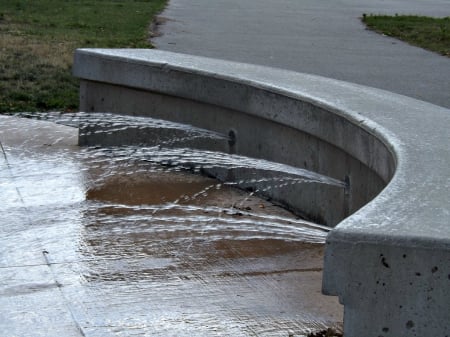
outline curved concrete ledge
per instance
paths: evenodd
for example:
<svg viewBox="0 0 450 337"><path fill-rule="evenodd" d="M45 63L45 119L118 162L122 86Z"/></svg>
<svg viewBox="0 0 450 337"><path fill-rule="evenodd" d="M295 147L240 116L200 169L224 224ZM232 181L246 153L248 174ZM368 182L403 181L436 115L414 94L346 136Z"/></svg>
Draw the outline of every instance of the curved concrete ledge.
<svg viewBox="0 0 450 337"><path fill-rule="evenodd" d="M345 307L344 326L346 337L375 336L450 336L450 206L450 155L449 142L450 110L380 90L314 76L275 69L152 50L119 50L85 49L75 53L74 74L81 79L81 110L146 115L189 124L227 134L232 130L237 139L228 150L234 153L271 160L314 171L347 182L346 188L317 184L287 187L267 192L267 196L295 210L303 212L316 221L334 226L327 239L323 287L324 294L338 295Z"/></svg>

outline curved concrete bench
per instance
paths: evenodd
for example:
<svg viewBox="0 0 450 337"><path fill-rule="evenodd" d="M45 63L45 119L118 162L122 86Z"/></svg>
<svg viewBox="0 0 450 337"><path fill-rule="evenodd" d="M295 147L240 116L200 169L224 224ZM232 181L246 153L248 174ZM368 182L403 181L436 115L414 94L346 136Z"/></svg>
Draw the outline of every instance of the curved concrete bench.
<svg viewBox="0 0 450 337"><path fill-rule="evenodd" d="M112 112L150 116L190 124L234 136L228 150L233 153L271 160L314 171L345 182L345 187L322 184L293 185L268 191L267 196L295 210L303 212L315 221L335 227L328 235L324 268L323 293L338 296L345 309L344 332L346 337L376 336L450 336L450 130L450 110L380 90L314 76L275 69L153 50L122 50L82 49L75 53L74 74L81 79L80 103L82 111Z"/></svg>

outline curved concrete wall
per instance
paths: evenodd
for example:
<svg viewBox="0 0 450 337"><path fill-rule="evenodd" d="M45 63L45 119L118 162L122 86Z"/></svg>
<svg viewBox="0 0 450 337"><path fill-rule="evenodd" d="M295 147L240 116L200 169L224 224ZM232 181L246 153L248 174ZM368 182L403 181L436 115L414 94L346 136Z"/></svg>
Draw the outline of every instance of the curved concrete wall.
<svg viewBox="0 0 450 337"><path fill-rule="evenodd" d="M450 308L450 250L449 173L450 161L449 140L450 110L383 91L319 77L275 69L152 50L86 50L76 51L73 73L81 79L81 110L145 115L189 124L227 134L232 130L236 135L236 142L228 148L230 152L275 161L310 170L347 182L347 188L319 184L295 185L267 191L267 196L322 223L334 226L327 239L323 287L325 294L338 295L345 308L344 328L346 336L405 336L450 335L448 324Z"/></svg>

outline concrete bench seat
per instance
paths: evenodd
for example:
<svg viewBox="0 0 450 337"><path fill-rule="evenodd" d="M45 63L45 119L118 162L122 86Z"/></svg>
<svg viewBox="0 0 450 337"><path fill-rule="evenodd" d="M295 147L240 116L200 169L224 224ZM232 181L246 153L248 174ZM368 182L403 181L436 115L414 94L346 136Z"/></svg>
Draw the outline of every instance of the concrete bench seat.
<svg viewBox="0 0 450 337"><path fill-rule="evenodd" d="M264 67L153 50L81 49L76 51L73 72L81 79L80 110L88 112L107 112L155 117L188 124L233 136L228 152L278 162L313 171L344 182L345 187L316 184L295 185L268 191L266 196L321 223L334 227L327 237L323 289L324 294L339 296L344 308L344 333L346 337L379 336L450 336L450 110L385 91L311 75Z"/></svg>

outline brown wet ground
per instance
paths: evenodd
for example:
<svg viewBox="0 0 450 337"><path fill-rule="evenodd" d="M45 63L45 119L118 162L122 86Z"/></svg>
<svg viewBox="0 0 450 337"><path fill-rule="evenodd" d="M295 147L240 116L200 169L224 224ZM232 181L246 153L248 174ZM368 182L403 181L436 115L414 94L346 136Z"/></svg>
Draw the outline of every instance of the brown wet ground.
<svg viewBox="0 0 450 337"><path fill-rule="evenodd" d="M77 130L48 122L0 116L0 141L2 145L0 160L0 304L0 330L4 336L277 336L300 335L341 325L342 309L335 298L321 295L323 244L326 232L265 201L238 190L218 184L215 180L181 172L157 172L138 160L113 160L104 153L94 153L76 146Z"/></svg>

